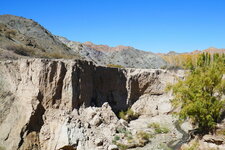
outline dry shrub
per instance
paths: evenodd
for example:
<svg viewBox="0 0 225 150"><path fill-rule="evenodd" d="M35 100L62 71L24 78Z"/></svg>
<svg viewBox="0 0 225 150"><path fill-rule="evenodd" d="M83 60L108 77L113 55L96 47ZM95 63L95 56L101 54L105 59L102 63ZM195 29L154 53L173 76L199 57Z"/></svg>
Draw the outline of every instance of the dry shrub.
<svg viewBox="0 0 225 150"><path fill-rule="evenodd" d="M30 56L35 55L35 52L33 48L32 50L32 48L20 45L8 45L4 47L6 48L5 49L12 51L17 54L24 56Z"/></svg>

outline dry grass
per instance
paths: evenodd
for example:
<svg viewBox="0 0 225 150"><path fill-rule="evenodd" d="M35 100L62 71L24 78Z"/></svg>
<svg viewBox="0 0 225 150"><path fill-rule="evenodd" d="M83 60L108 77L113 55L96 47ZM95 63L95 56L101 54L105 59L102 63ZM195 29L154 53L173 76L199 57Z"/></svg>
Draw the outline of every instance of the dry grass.
<svg viewBox="0 0 225 150"><path fill-rule="evenodd" d="M53 52L49 53L43 53L42 56L48 58L63 59L71 59L75 58L75 56L63 53L56 52Z"/></svg>
<svg viewBox="0 0 225 150"><path fill-rule="evenodd" d="M220 129L216 131L217 136L218 135L222 135L225 136L225 129Z"/></svg>
<svg viewBox="0 0 225 150"><path fill-rule="evenodd" d="M0 145L0 150L6 150L6 148L1 146Z"/></svg>
<svg viewBox="0 0 225 150"><path fill-rule="evenodd" d="M4 47L6 48L4 49L12 51L17 54L24 56L31 56L35 55L35 50L32 48L20 45L8 45Z"/></svg>
<svg viewBox="0 0 225 150"><path fill-rule="evenodd" d="M62 53L58 52L44 52L38 49L32 47L20 45L7 45L3 47L5 48L4 49L11 51L19 55L26 56L42 58L47 58L52 59L50 58L57 59L76 59L77 57L77 56L69 54Z"/></svg>
<svg viewBox="0 0 225 150"><path fill-rule="evenodd" d="M150 123L152 124L148 124L148 128L153 128L154 129L156 134L161 134L170 132L170 130L168 128L160 126L160 124L156 123Z"/></svg>
<svg viewBox="0 0 225 150"><path fill-rule="evenodd" d="M108 64L105 66L109 67L114 68L125 68L123 66L114 64Z"/></svg>

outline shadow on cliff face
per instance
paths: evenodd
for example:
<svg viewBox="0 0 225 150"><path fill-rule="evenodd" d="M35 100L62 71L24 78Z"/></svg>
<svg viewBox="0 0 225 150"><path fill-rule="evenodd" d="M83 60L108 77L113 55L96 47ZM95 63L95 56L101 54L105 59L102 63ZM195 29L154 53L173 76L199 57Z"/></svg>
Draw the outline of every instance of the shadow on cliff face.
<svg viewBox="0 0 225 150"><path fill-rule="evenodd" d="M41 103L43 96L40 92L37 97L40 103L37 106L34 112L31 116L29 121L28 124L25 125L21 131L20 135L21 139L18 146L19 149L24 149L24 147L28 148L29 149L40 149L40 145L39 136L40 131L44 123L43 116L44 112L45 114L45 109Z"/></svg>
<svg viewBox="0 0 225 150"><path fill-rule="evenodd" d="M97 67L95 73L93 80L93 92L91 105L97 106L101 106L104 102L108 102L112 108L114 112L116 112L127 109L129 107L127 102L128 96L128 90L126 86L127 82L127 79L123 71L119 69L115 68L111 68Z"/></svg>
<svg viewBox="0 0 225 150"><path fill-rule="evenodd" d="M128 97L128 91L126 87L127 78L122 70L116 68L96 67L92 65L88 65L87 63L79 62L84 64L80 65L75 65L73 68L72 80L73 94L72 107L78 109L81 107L88 107L90 106L101 107L104 102L108 102L112 108L114 112L118 112L118 111L127 109L128 107L127 99Z"/></svg>

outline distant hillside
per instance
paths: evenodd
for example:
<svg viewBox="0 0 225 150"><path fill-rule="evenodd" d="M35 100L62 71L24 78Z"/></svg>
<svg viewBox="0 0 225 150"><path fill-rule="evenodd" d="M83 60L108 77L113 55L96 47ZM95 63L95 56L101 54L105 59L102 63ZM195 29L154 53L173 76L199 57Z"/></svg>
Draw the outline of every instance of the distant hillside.
<svg viewBox="0 0 225 150"><path fill-rule="evenodd" d="M212 55L216 53L221 54L225 54L225 49L220 49L212 47L209 48L204 50L196 50L192 52L183 53L179 53L172 51L168 53L164 54L165 53L158 53L158 55L162 57L169 65L174 66L184 67L186 65L191 62L194 64L198 63L197 62L197 59L200 54L204 53L208 53Z"/></svg>
<svg viewBox="0 0 225 150"><path fill-rule="evenodd" d="M91 42L86 42L82 44L93 49L98 50L96 51L107 52L111 52L120 51L126 49L132 48L132 47L120 45L115 47L110 47L107 45L97 45Z"/></svg>
<svg viewBox="0 0 225 150"><path fill-rule="evenodd" d="M180 53L173 51L171 51L167 53L156 53L157 55L162 56L176 55L191 54L200 54L205 52L206 54L206 52L211 54L218 53L220 54L225 53L225 49L221 49L213 47L209 47L209 48L202 50L195 50L191 52Z"/></svg>
<svg viewBox="0 0 225 150"><path fill-rule="evenodd" d="M0 51L0 58L4 58L5 53L6 54L13 54L12 58L22 57L26 56L27 57L35 57L56 58L80 58L76 53L59 40L52 34L47 30L36 22L30 19L28 19L21 17L10 15L0 15L0 47L3 51ZM10 55L9 58L11 58Z"/></svg>
<svg viewBox="0 0 225 150"><path fill-rule="evenodd" d="M56 36L52 34L42 26L33 20L11 15L0 15L0 59L17 59L23 57L30 57L53 58L78 59L85 59L93 62L97 65L104 65L112 67L118 67L145 68L159 68L168 64L162 59L162 58L152 53L138 50L134 48L128 46L124 46L110 47L106 45L97 45L90 42L81 43L67 40L67 39L62 37Z"/></svg>
<svg viewBox="0 0 225 150"><path fill-rule="evenodd" d="M72 41L69 41L68 39L61 37L58 36L59 40L60 40L73 50L78 52L81 56L88 60L92 61L96 64L100 65L115 66L127 67L132 68L161 68L162 66L166 66L167 64L162 58L157 55L153 53L139 50L129 46L122 46L110 47L106 45L97 45L90 42L81 43Z"/></svg>
<svg viewBox="0 0 225 150"><path fill-rule="evenodd" d="M208 48L204 50L200 51L201 50L197 50L190 53L193 54L197 54L205 52L206 54L206 52L211 54L218 53L220 54L225 53L225 49L220 49L213 47L209 47L211 48Z"/></svg>

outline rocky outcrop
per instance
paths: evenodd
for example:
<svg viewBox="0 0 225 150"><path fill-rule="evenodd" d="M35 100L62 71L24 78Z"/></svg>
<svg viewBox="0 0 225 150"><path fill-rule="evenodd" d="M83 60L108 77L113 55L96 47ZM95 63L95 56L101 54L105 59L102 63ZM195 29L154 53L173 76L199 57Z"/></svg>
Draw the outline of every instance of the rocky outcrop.
<svg viewBox="0 0 225 150"><path fill-rule="evenodd" d="M200 150L208 150L212 149L219 150L224 150L225 148L225 135L205 135L201 138L197 137L196 138L191 140L189 143L185 144L182 145L181 150L184 150L190 148L198 148Z"/></svg>
<svg viewBox="0 0 225 150"><path fill-rule="evenodd" d="M165 67L167 64L162 58L155 54L150 52L139 50L129 46L122 46L110 47L106 45L97 45L90 42L81 43L77 42L71 41L63 37L57 36L59 40L76 52L81 56L83 56L86 60L93 61L95 64L107 66L108 65L118 65L129 68L157 69L163 67Z"/></svg>
<svg viewBox="0 0 225 150"><path fill-rule="evenodd" d="M90 62L83 61L63 60L33 59L22 59L13 61L4 61L0 62L0 95L0 110L1 114L0 121L0 146L4 147L8 150L13 150L18 149L23 150L27 149L50 150L62 149L66 147L75 147L79 150L92 149L115 149L112 143L112 139L118 127L124 126L115 114L121 110L125 110L129 107L134 107L134 110L144 114L152 113L149 111L139 111L140 105L135 106L134 104L140 102L142 97L146 97L150 103L157 99L156 97L165 95L164 90L167 83L175 82L178 73L161 70L124 69L110 68L95 66ZM145 105L144 110L156 110L160 113L161 108Z"/></svg>
<svg viewBox="0 0 225 150"><path fill-rule="evenodd" d="M107 45L95 45L94 43L90 42L84 42L83 44L88 47L89 47L98 51L107 52L121 51L121 50L130 48L132 47L120 45L115 47L110 47Z"/></svg>

